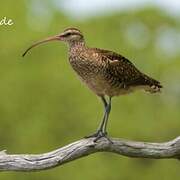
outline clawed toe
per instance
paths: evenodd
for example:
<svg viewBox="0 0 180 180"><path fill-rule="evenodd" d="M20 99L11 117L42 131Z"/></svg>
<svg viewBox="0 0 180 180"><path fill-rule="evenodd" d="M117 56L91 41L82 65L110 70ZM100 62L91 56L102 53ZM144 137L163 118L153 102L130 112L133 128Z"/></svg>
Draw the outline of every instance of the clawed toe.
<svg viewBox="0 0 180 180"><path fill-rule="evenodd" d="M109 138L107 135L107 132L99 131L97 131L97 132L91 135L87 136L84 137L87 138L93 138L93 137L96 139L92 140L95 142L99 140L99 139L103 137L107 139L110 143L113 143Z"/></svg>
<svg viewBox="0 0 180 180"><path fill-rule="evenodd" d="M85 136L85 138L89 138L98 137L101 135L102 137L103 132L102 131L98 131L88 136Z"/></svg>

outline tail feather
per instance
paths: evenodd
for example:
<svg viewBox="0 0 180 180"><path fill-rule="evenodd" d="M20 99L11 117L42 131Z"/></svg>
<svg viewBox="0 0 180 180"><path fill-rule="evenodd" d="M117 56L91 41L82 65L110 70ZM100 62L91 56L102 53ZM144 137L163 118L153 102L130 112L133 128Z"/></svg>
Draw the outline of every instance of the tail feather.
<svg viewBox="0 0 180 180"><path fill-rule="evenodd" d="M160 82L146 75L144 75L144 82L145 84L143 85L147 85L145 88L145 90L151 93L161 92L161 88L163 87Z"/></svg>
<svg viewBox="0 0 180 180"><path fill-rule="evenodd" d="M162 84L161 86L160 82L144 74L141 75L141 76L134 80L127 83L125 84L128 86L138 86L142 87L145 91L147 91L151 93L161 92Z"/></svg>

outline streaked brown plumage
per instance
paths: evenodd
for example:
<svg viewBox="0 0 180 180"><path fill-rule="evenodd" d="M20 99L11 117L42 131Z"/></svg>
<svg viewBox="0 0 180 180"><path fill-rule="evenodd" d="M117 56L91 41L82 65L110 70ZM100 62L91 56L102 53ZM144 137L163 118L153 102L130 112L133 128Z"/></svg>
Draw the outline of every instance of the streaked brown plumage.
<svg viewBox="0 0 180 180"><path fill-rule="evenodd" d="M111 108L111 99L113 96L117 96L130 93L137 89L142 89L148 91L152 93L159 92L162 87L159 82L141 72L126 58L114 52L106 50L95 48L90 48L86 46L83 35L79 29L73 28L66 28L64 32L59 35L52 37L36 43L26 50L23 56L32 48L42 43L54 40L58 40L67 42L69 46L69 61L72 67L84 83L98 96L102 99L105 109L104 117L97 132L89 137L95 136L96 140L103 136L107 136L106 127L108 118ZM109 96L109 102L107 103L105 96Z"/></svg>

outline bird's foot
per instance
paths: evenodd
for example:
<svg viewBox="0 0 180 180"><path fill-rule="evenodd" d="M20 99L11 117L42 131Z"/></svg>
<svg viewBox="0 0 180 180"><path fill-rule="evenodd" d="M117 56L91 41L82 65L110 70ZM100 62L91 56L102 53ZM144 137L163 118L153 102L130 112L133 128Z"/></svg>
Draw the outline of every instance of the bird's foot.
<svg viewBox="0 0 180 180"><path fill-rule="evenodd" d="M85 138L93 138L94 137L95 138L94 141L95 142L99 140L99 139L103 137L107 139L110 143L113 143L107 135L107 132L104 132L100 130L99 130L93 134L89 135L90 136L85 136Z"/></svg>

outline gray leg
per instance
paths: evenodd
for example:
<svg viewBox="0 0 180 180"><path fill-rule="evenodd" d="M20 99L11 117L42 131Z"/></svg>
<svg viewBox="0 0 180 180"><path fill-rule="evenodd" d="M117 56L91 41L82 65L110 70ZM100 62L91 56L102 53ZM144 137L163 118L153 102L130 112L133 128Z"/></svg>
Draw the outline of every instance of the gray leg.
<svg viewBox="0 0 180 180"><path fill-rule="evenodd" d="M103 129L104 125L105 121L106 121L107 113L107 109L108 105L104 96L101 96L101 99L104 105L104 110L105 108L103 118L99 127L97 131L103 132L103 131L104 127Z"/></svg>
<svg viewBox="0 0 180 180"><path fill-rule="evenodd" d="M106 107L106 115L104 123L103 131L106 135L107 133L106 128L107 130L107 125L109 117L109 116L111 109L111 97L109 97L109 101Z"/></svg>
<svg viewBox="0 0 180 180"><path fill-rule="evenodd" d="M103 118L101 123L97 131L95 131L97 132L89 136L85 136L87 137L85 138L96 137L94 141L96 141L102 137L106 137L108 141L112 143L112 141L107 137L107 133L106 131L108 119L111 108L111 97L109 97L109 102L108 104L104 96L101 97L101 98L103 102L104 106L105 109Z"/></svg>

